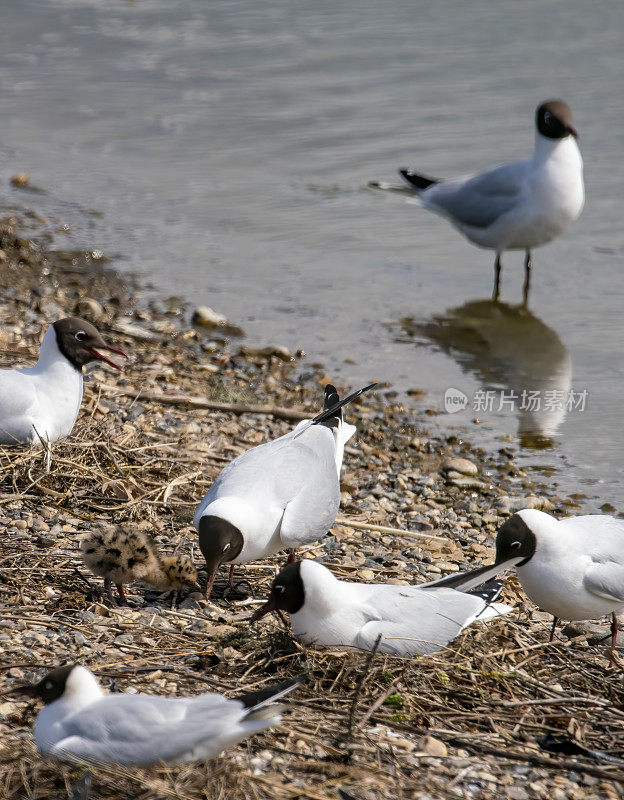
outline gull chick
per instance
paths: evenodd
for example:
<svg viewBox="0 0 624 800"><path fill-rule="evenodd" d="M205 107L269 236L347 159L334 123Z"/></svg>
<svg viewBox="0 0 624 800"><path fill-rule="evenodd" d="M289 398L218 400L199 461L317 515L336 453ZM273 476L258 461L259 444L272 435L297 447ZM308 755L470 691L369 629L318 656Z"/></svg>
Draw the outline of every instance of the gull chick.
<svg viewBox="0 0 624 800"><path fill-rule="evenodd" d="M199 533L199 545L207 565L206 599L209 597L218 568L223 562L230 565L230 587L232 583L233 565L260 559L287 548L291 549L290 562L294 548L314 542L326 535L337 515L340 501L339 478L345 444L357 429L343 421L341 408L377 384L372 384L340 400L335 388L329 384L325 387L324 410L313 419L304 420L292 431L277 439L254 448L240 455L221 472L199 505L193 522Z"/></svg>
<svg viewBox="0 0 624 800"><path fill-rule="evenodd" d="M210 759L251 735L280 723L282 706L272 704L301 683L301 677L263 691L230 699L214 692L187 697L164 697L142 694L105 694L94 675L82 665L72 664L54 669L36 684L19 687L10 691L38 698L46 704L38 714L34 728L35 744L41 754L60 759L133 766L148 766L160 763L172 764Z"/></svg>
<svg viewBox="0 0 624 800"><path fill-rule="evenodd" d="M38 363L29 369L0 370L0 444L10 445L53 442L68 436L71 432L78 414L83 394L83 366L93 361L100 360L119 370L119 366L101 352L107 351L126 357L123 351L106 343L95 327L90 323L77 317L69 317L55 322L47 329L41 344Z"/></svg>
<svg viewBox="0 0 624 800"><path fill-rule="evenodd" d="M108 526L88 533L81 540L81 550L84 563L95 574L104 578L104 587L111 605L118 605L112 594L112 583L116 585L120 604L127 604L122 585L138 580L149 584L155 588L163 590L189 588L199 591L200 587L197 581L197 573L191 557L184 555L161 556L150 537L146 534L129 527Z"/></svg>
<svg viewBox="0 0 624 800"><path fill-rule="evenodd" d="M339 581L325 566L310 560L302 560L285 566L274 580L268 601L252 615L250 622L255 622L271 611L284 611L289 614L293 633L302 642L328 647L333 646L372 650L381 635L378 651L404 657L434 652L445 646L463 630L477 620L484 621L507 613L512 610L510 606L491 602L499 595L502 583L471 594L449 589L427 590L418 586L354 583Z"/></svg>
<svg viewBox="0 0 624 800"><path fill-rule="evenodd" d="M569 106L561 100L549 100L538 106L535 117L536 135L533 155L526 160L497 166L484 171L450 179L434 179L408 169L400 169L400 174L418 194L418 204L445 217L473 244L496 251L494 299L499 298L501 263L501 254L507 250L522 250L526 251L525 266L524 301L526 305L530 286L531 250L550 241L562 233L581 213L584 203L583 161L576 141L577 134L572 124L572 114Z"/></svg>
<svg viewBox="0 0 624 800"><path fill-rule="evenodd" d="M586 515L559 520L544 512L533 509L525 509L513 515L502 525L497 534L495 564L447 577L427 585L433 587L451 587L465 591L510 567L515 567L522 586L528 597L538 606L554 616L550 639L552 640L558 619L573 621L594 619L611 615L612 653L615 647L618 628L616 615L624 611L624 521L605 515Z"/></svg>

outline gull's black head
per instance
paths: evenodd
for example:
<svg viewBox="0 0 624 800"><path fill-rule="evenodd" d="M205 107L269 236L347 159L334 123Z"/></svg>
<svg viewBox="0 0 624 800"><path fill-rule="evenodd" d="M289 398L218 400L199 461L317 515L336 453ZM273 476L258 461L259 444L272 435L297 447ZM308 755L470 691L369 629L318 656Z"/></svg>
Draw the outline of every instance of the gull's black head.
<svg viewBox="0 0 624 800"><path fill-rule="evenodd" d="M496 540L496 564L512 559L523 558L516 566L521 566L527 563L534 555L537 543L536 536L527 525L519 514L514 514L499 529Z"/></svg>
<svg viewBox="0 0 624 800"><path fill-rule="evenodd" d="M281 610L291 614L296 613L303 607L305 599L305 593L303 581L301 575L301 562L294 562L285 566L274 579L269 597L263 606L256 610L250 619L250 623L257 621L271 611Z"/></svg>
<svg viewBox="0 0 624 800"><path fill-rule="evenodd" d="M69 317L56 321L53 325L59 350L76 369L81 370L84 365L96 360L102 360L120 371L121 367L101 353L101 349L127 357L123 351L107 344L94 326L85 320L77 317Z"/></svg>
<svg viewBox="0 0 624 800"><path fill-rule="evenodd" d="M16 687L11 693L19 693L40 699L46 705L51 703L63 696L65 692L67 682L71 673L77 665L73 664L65 665L54 669L45 675L38 683Z"/></svg>
<svg viewBox="0 0 624 800"><path fill-rule="evenodd" d="M244 542L243 535L239 529L227 521L219 517L207 515L200 518L198 529L199 533L199 547L206 561L207 569L207 582L205 594L206 600L209 596L219 565L235 559L242 550Z"/></svg>
<svg viewBox="0 0 624 800"><path fill-rule="evenodd" d="M543 103L537 108L536 115L536 125L539 132L542 136L552 139L563 139L571 135L577 139L577 133L572 124L572 113L568 104L561 100L550 100Z"/></svg>

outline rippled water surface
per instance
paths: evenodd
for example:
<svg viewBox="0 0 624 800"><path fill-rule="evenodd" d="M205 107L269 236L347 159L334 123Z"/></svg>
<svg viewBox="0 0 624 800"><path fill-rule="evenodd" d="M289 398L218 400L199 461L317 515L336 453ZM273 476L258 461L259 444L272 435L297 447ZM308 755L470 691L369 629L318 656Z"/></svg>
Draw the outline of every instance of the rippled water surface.
<svg viewBox="0 0 624 800"><path fill-rule="evenodd" d="M607 500L624 511L621 484L623 361L621 356L624 252L623 132L624 14L619 0L589 6L580 0L471 0L344 2L164 0L4 0L0 40L0 163L3 206L27 205L68 226L67 243L96 247L118 258L119 267L142 271L157 287L215 307L243 327L250 339L287 345L325 362L337 380L351 385L374 378L428 391L421 405L442 411L431 424L465 433L473 443L492 447L510 435L526 464L562 466L555 479L563 492L582 491L594 499L584 505L591 511ZM586 168L587 206L580 220L561 239L535 252L533 289L528 313L517 307L521 294L522 254L512 252L504 260L502 305L489 304L493 257L465 242L448 224L406 203L404 196L367 189L368 179L394 180L397 166L416 166L431 174L452 174L523 156L532 149L534 106L549 96L564 96L573 108ZM550 395L561 407L518 409L523 390ZM45 195L8 188L8 176L24 169ZM467 408L453 415L445 413L444 394L450 387L467 395ZM472 407L484 391L496 393L491 410ZM573 400L587 390L585 408L564 408L572 390ZM515 410L500 400L500 390L516 393Z"/></svg>

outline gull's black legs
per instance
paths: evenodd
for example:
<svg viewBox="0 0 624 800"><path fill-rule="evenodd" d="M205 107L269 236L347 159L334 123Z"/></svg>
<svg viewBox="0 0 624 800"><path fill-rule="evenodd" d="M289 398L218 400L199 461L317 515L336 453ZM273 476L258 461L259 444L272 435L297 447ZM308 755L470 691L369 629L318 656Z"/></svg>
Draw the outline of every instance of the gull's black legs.
<svg viewBox="0 0 624 800"><path fill-rule="evenodd" d="M527 250L525 260L525 269L523 291L523 305L526 306L528 302L528 297L530 288L531 266L532 268L531 255L530 250Z"/></svg>
<svg viewBox="0 0 624 800"><path fill-rule="evenodd" d="M501 269L502 267L500 259L500 253L497 253L495 263L495 278L493 296L492 298L495 303L499 300L500 282Z"/></svg>
<svg viewBox="0 0 624 800"><path fill-rule="evenodd" d="M551 643L553 640L555 631L557 623L558 623L559 619L558 617L554 617L550 635L549 640Z"/></svg>
<svg viewBox="0 0 624 800"><path fill-rule="evenodd" d="M611 634L611 652L612 656L614 655L616 646L616 642L618 633L618 621L615 613L613 611L612 615Z"/></svg>

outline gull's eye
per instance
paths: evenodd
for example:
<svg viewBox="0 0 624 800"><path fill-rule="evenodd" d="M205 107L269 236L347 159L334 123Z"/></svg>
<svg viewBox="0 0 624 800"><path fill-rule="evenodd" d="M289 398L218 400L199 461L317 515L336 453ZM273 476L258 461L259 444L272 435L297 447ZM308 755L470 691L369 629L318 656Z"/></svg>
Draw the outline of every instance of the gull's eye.
<svg viewBox="0 0 624 800"><path fill-rule="evenodd" d="M222 553L223 552L224 552L230 548L231 544L229 542L224 545Z"/></svg>
<svg viewBox="0 0 624 800"><path fill-rule="evenodd" d="M87 333L81 330L75 333L75 339L79 341L85 341L87 338Z"/></svg>
<svg viewBox="0 0 624 800"><path fill-rule="evenodd" d="M276 585L273 590L281 594L282 593L284 593L285 589L286 588L282 585Z"/></svg>
<svg viewBox="0 0 624 800"><path fill-rule="evenodd" d="M550 112L546 111L544 114L544 121L547 125L548 124L551 122L552 116Z"/></svg>
<svg viewBox="0 0 624 800"><path fill-rule="evenodd" d="M521 547L521 542L517 541L511 543L511 548L516 549Z"/></svg>
<svg viewBox="0 0 624 800"><path fill-rule="evenodd" d="M50 690L52 689L54 684L53 683L51 680L49 680L45 682L44 687L46 690Z"/></svg>

